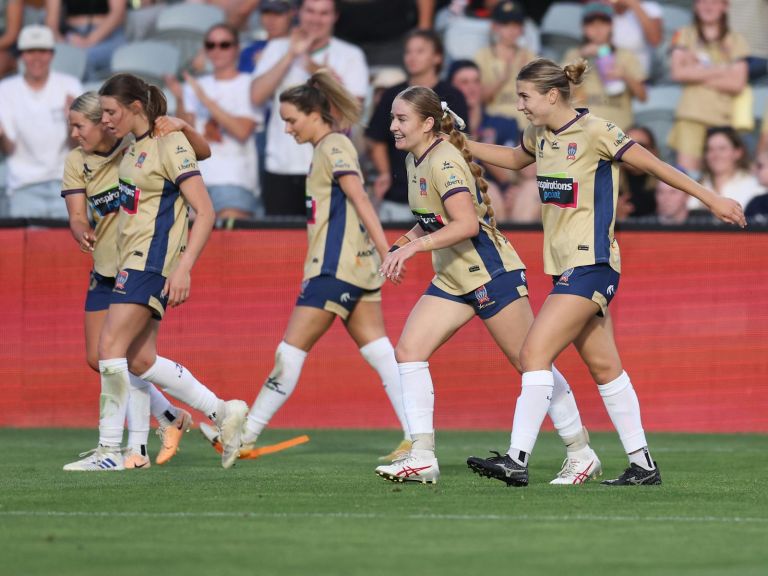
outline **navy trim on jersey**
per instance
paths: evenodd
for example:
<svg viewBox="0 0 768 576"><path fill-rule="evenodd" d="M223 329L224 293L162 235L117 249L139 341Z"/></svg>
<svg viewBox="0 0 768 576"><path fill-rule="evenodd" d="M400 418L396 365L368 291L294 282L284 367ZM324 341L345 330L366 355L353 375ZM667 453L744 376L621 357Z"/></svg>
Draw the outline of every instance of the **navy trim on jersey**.
<svg viewBox="0 0 768 576"><path fill-rule="evenodd" d="M564 131L571 126L581 118L590 112L585 108L576 108L577 116L558 129L551 131L556 135L558 135Z"/></svg>
<svg viewBox="0 0 768 576"><path fill-rule="evenodd" d="M452 189L448 191L442 196L442 200L444 201L448 198L457 193L464 192L466 192L471 193L469 188L467 187L458 187Z"/></svg>
<svg viewBox="0 0 768 576"><path fill-rule="evenodd" d="M189 178L193 176L199 176L202 174L198 171L192 171L181 174L176 180L174 184L178 187L184 181Z"/></svg>
<svg viewBox="0 0 768 576"><path fill-rule="evenodd" d="M349 175L356 175L360 176L358 172L354 170L346 170L344 171L337 171L332 173L333 179L337 179L342 176Z"/></svg>
<svg viewBox="0 0 768 576"><path fill-rule="evenodd" d="M520 135L520 145L523 151L529 155L535 158L536 157L534 153L527 149L524 142L524 130Z"/></svg>
<svg viewBox="0 0 768 576"><path fill-rule="evenodd" d="M158 210L155 219L155 227L148 251L145 270L162 274L167 252L170 231L175 221L174 212L174 204L179 195L179 189L172 182L165 180Z"/></svg>
<svg viewBox="0 0 768 576"><path fill-rule="evenodd" d="M621 160L621 159L624 154L630 147L636 143L636 142L631 140L616 153L614 157L617 160Z"/></svg>
<svg viewBox="0 0 768 576"><path fill-rule="evenodd" d="M470 239L474 247L481 259L490 277L493 278L501 272L505 272L503 263L496 246L491 238L481 229L477 236Z"/></svg>
<svg viewBox="0 0 768 576"><path fill-rule="evenodd" d="M346 196L337 182L333 182L331 186L331 201L330 206L327 232L321 274L335 276L338 268L345 233L347 214L347 207Z"/></svg>
<svg viewBox="0 0 768 576"><path fill-rule="evenodd" d="M612 161L601 159L595 172L594 181L594 229L595 263L610 262L610 225L613 218L613 186Z"/></svg>
<svg viewBox="0 0 768 576"><path fill-rule="evenodd" d="M434 141L418 159L415 159L415 166L418 166L426 157L429 153L435 147L441 142L443 141L442 138L439 138Z"/></svg>
<svg viewBox="0 0 768 576"><path fill-rule="evenodd" d="M65 197L69 195L76 194L85 194L87 190L83 189L71 189L67 190L62 190L61 193L61 197Z"/></svg>

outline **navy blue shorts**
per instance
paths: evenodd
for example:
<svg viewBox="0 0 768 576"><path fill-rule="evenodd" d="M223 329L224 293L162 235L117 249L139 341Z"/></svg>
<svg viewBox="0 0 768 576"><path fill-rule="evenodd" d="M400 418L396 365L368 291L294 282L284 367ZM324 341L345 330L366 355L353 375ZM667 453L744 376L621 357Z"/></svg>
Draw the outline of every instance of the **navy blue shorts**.
<svg viewBox="0 0 768 576"><path fill-rule="evenodd" d="M322 309L333 313L346 320L359 301L381 302L381 289L367 290L343 281L331 276L318 276L313 278L303 281L300 294L296 302L296 306L307 306Z"/></svg>
<svg viewBox="0 0 768 576"><path fill-rule="evenodd" d="M489 282L466 294L459 296L453 295L432 284L426 289L425 295L434 296L472 306L476 315L485 320L494 316L510 303L522 297L528 296L528 287L524 269L506 272L494 278Z"/></svg>
<svg viewBox="0 0 768 576"><path fill-rule="evenodd" d="M110 302L115 304L128 303L141 304L151 308L152 316L158 320L162 319L167 305L168 297L161 295L167 278L158 273L126 269L118 272L115 280Z"/></svg>
<svg viewBox="0 0 768 576"><path fill-rule="evenodd" d="M595 302L601 308L596 315L604 317L608 306L618 290L620 275L608 264L603 263L572 268L565 271L559 276L552 276L554 287L550 294L571 294L581 296Z"/></svg>
<svg viewBox="0 0 768 576"><path fill-rule="evenodd" d="M115 278L103 276L92 270L90 276L90 280L85 302L85 312L92 312L108 310L111 299L111 294L114 287Z"/></svg>

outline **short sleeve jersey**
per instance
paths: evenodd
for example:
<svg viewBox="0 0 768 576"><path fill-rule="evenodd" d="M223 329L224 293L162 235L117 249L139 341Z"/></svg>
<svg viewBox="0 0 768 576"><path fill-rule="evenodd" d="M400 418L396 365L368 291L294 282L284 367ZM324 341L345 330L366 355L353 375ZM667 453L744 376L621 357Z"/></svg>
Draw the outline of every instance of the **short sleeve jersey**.
<svg viewBox="0 0 768 576"><path fill-rule="evenodd" d="M478 235L452 246L432 251L432 263L436 274L432 281L436 286L453 295L464 295L476 289L506 271L525 269L524 265L511 245L501 232L495 230L490 226L487 210L470 169L460 152L449 142L438 139L418 160L410 153L405 160L409 187L409 204L422 229L428 233L435 232L451 221L443 202L455 194L470 193L480 226Z"/></svg>
<svg viewBox="0 0 768 576"><path fill-rule="evenodd" d="M357 154L353 144L347 137L339 133L330 133L315 145L310 170L306 182L306 193L308 249L304 267L304 280L323 275L332 276L366 290L376 290L384 283L378 272L381 260L351 201L346 196L339 183L339 178L346 175L354 175L363 179Z"/></svg>
<svg viewBox="0 0 768 576"><path fill-rule="evenodd" d="M617 162L634 143L615 123L593 116L585 109L579 109L576 117L556 131L530 125L525 129L521 143L524 150L536 159L538 189L542 205L542 219L544 231L544 269L547 274L558 275L570 268L607 262L615 271L620 272L620 254L614 231L619 180L619 170Z"/></svg>
<svg viewBox="0 0 768 576"><path fill-rule="evenodd" d="M199 175L196 157L187 139L181 133L175 132L160 138L145 135L136 139L123 156L119 169L120 210L118 220L118 236L117 240L119 269L132 269L157 273L167 277L174 268L178 257L186 247L188 232L188 207L180 192L180 185L185 179Z"/></svg>
<svg viewBox="0 0 768 576"><path fill-rule="evenodd" d="M685 84L676 111L676 118L703 123L707 126L719 126L731 124L734 95L698 84ZM688 51L694 54L702 65L720 65L732 63L746 58L750 51L745 39L740 34L730 31L721 42L703 43L699 38L695 26L690 26L679 29L671 39L671 48Z"/></svg>
<svg viewBox="0 0 768 576"><path fill-rule="evenodd" d="M118 183L118 168L122 152L127 144L125 140L117 143L113 149L105 154L87 153L80 147L71 151L66 158L62 186L62 196L73 194L85 194L92 211L96 240L93 255L95 272L106 277L115 277L117 273L118 258L117 251L117 216L120 206L120 197Z"/></svg>
<svg viewBox="0 0 768 576"><path fill-rule="evenodd" d="M516 78L518 73L523 66L537 57L534 53L524 48L519 48L516 53L507 80L493 99L486 105L486 113L490 115L516 119L520 123L525 122L525 117L517 108L517 95ZM507 63L496 57L492 46L479 50L474 59L479 68L483 85L491 85L496 83L506 72Z"/></svg>
<svg viewBox="0 0 768 576"><path fill-rule="evenodd" d="M597 72L597 66L594 58L588 58L591 72L585 75L583 83L573 90L573 102L590 109L591 113L599 117L611 118L618 127L625 130L632 126L634 118L632 107L632 95L627 87L621 94L610 96L606 94L604 84ZM614 55L616 66L633 79L644 82L645 78L636 56L630 51L619 48L615 51ZM563 61L567 63L581 58L579 49L573 49L564 56Z"/></svg>

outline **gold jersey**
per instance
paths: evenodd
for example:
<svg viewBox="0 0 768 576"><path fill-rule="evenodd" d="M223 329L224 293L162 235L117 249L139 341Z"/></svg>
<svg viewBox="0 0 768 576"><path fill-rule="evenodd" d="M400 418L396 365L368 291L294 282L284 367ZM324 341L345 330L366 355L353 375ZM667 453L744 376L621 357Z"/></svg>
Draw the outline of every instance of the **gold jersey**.
<svg viewBox="0 0 768 576"><path fill-rule="evenodd" d="M351 202L340 187L338 178L351 174L363 179L357 153L351 141L341 133L330 133L315 145L309 173L306 180L306 193L308 248L304 269L304 280L323 275L332 276L366 290L377 290L384 282L378 272L381 261L375 246Z"/></svg>
<svg viewBox="0 0 768 576"><path fill-rule="evenodd" d="M109 153L87 153L80 147L71 151L66 159L62 184L62 196L79 193L85 194L91 210L96 240L93 255L95 272L106 277L115 277L118 269L117 240L117 216L120 206L120 198L118 182L118 167L122 154L128 142L124 140L117 143Z"/></svg>
<svg viewBox="0 0 768 576"><path fill-rule="evenodd" d="M420 158L416 159L410 152L406 159L409 204L422 229L430 234L451 222L443 202L456 193L470 193L480 226L478 235L452 246L432 251L433 268L436 274L432 281L436 286L453 295L463 295L475 290L506 271L525 269L524 265L507 239L501 233L490 226L487 210L470 169L459 150L449 142L437 139Z"/></svg>
<svg viewBox="0 0 768 576"><path fill-rule="evenodd" d="M138 138L126 151L119 166L120 211L118 217L117 245L118 249L118 270L129 269L152 272L168 277L175 266L178 257L186 247L188 232L188 206L180 192L180 184L187 178L199 175L196 156L185 136L177 131L161 138L145 135Z"/></svg>
<svg viewBox="0 0 768 576"><path fill-rule="evenodd" d="M536 159L537 179L542 208L542 219L544 231L544 269L547 274L559 275L569 268L606 263L620 273L620 252L614 234L619 178L619 169L617 161L634 142L614 123L592 115L585 109L579 109L576 117L556 131L530 125L526 126L521 143L524 150Z"/></svg>

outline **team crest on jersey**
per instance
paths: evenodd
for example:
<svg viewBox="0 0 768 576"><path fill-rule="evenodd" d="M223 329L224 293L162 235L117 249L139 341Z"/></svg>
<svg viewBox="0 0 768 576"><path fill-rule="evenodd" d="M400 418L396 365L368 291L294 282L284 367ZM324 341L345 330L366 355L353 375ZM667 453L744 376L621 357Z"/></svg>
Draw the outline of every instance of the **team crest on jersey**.
<svg viewBox="0 0 768 576"><path fill-rule="evenodd" d="M567 160L575 160L576 155L577 151L577 144L572 142L568 144L567 151Z"/></svg>
<svg viewBox="0 0 768 576"><path fill-rule="evenodd" d="M476 289L474 293L478 306L481 306L490 302L490 298L487 291L485 285L483 285Z"/></svg>
<svg viewBox="0 0 768 576"><path fill-rule="evenodd" d="M425 178L420 178L419 181L419 185L420 195L423 196L427 196L427 182Z"/></svg>
<svg viewBox="0 0 768 576"><path fill-rule="evenodd" d="M129 274L126 270L121 270L117 275L115 281L115 289L124 290L126 284L128 280Z"/></svg>
<svg viewBox="0 0 768 576"><path fill-rule="evenodd" d="M569 280L574 270L573 268L569 268L562 273L556 284L562 286L569 286Z"/></svg>
<svg viewBox="0 0 768 576"><path fill-rule="evenodd" d="M135 167L141 169L143 165L143 164L147 157L147 153L145 152L141 152L137 159L135 163Z"/></svg>

